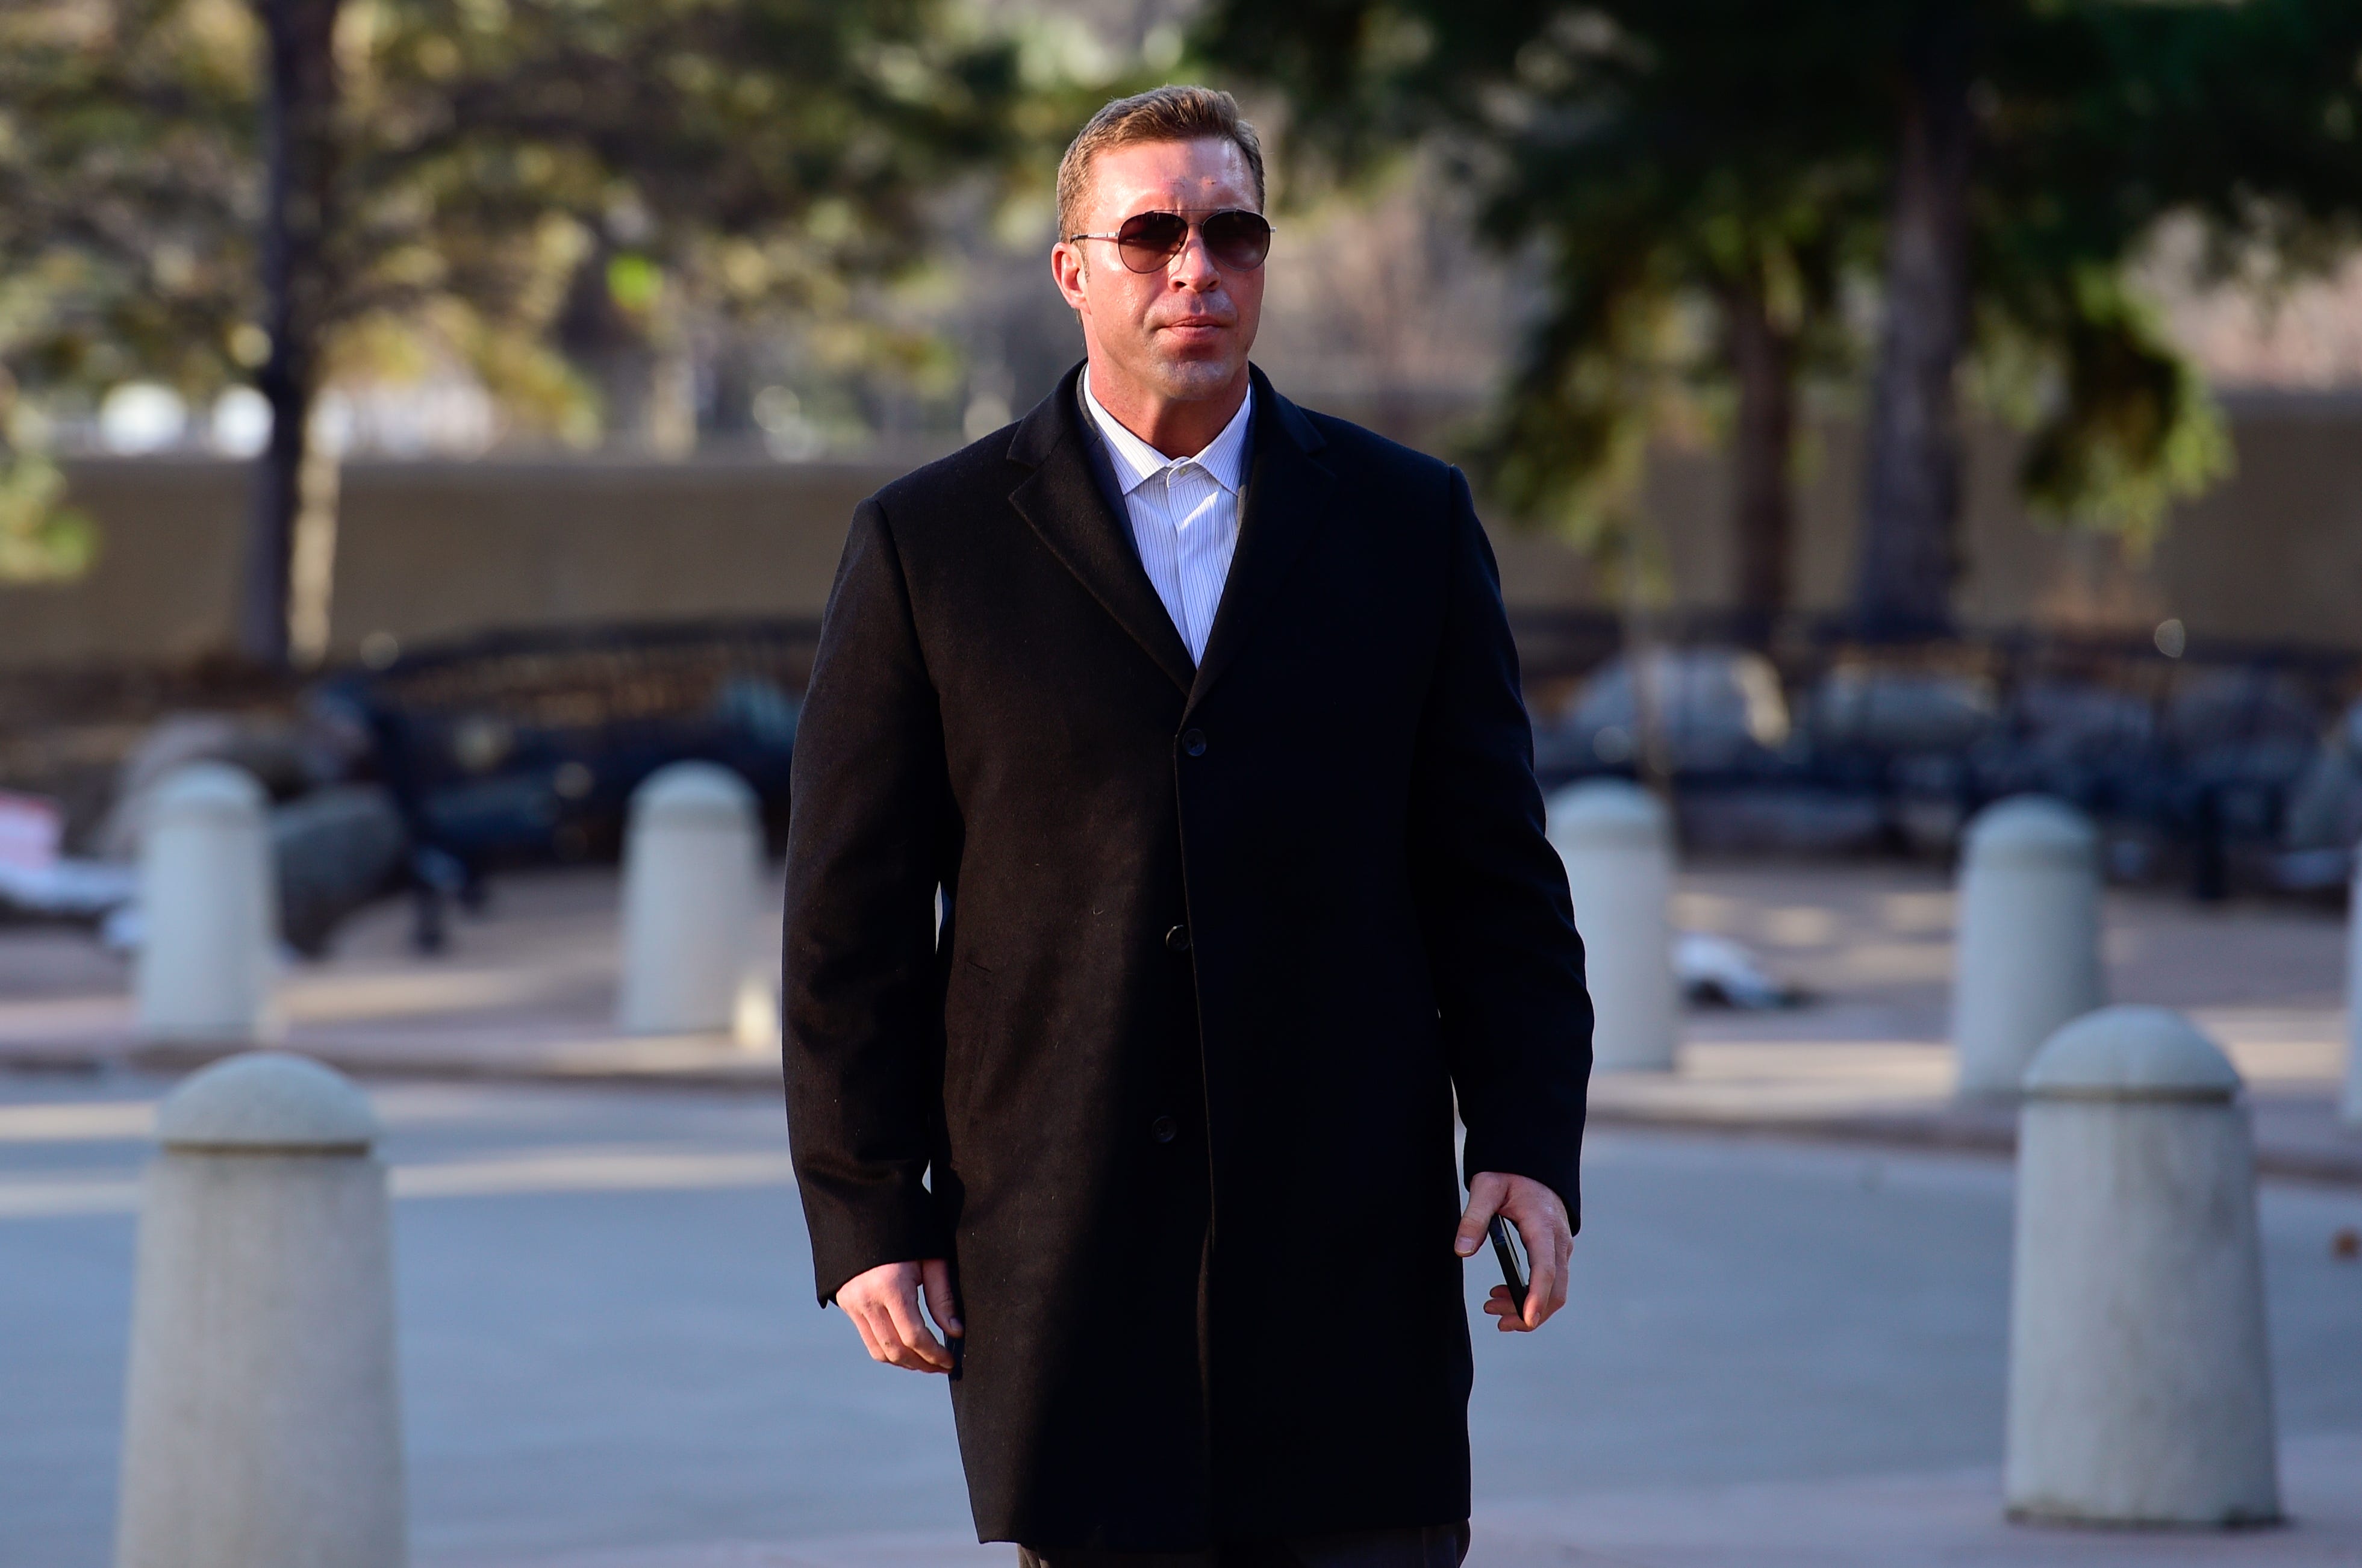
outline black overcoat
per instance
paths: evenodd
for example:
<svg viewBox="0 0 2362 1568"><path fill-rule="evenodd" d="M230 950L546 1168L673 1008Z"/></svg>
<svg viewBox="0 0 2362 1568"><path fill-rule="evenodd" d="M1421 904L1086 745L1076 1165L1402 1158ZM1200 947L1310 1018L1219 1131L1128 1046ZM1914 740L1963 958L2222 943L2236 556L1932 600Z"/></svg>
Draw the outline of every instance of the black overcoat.
<svg viewBox="0 0 2362 1568"><path fill-rule="evenodd" d="M784 965L787 1109L822 1298L880 1263L950 1255L967 1334L952 1398L980 1539L1173 1551L1232 1540L1458 1521L1468 1514L1470 1351L1455 1231L1454 1089L1468 1168L1534 1176L1574 1209L1592 1018L1563 870L1548 843L1495 561L1457 469L1281 399L1258 371L1240 541L1201 667L1195 668L1094 470L1074 375L1019 424L890 484L858 508L832 594L794 760Z"/></svg>

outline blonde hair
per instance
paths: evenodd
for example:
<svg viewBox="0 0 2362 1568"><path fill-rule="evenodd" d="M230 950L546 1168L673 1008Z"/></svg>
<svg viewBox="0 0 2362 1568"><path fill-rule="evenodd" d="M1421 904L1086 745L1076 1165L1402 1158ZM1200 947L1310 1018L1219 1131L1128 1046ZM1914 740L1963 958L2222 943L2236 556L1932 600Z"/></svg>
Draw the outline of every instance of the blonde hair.
<svg viewBox="0 0 2362 1568"><path fill-rule="evenodd" d="M1087 191L1092 161L1100 151L1146 142L1227 139L1241 150L1253 177L1256 207L1263 207L1265 191L1264 167L1260 139L1253 126L1242 117L1236 100L1226 92L1192 85L1168 85L1108 103L1093 116L1070 144L1060 160L1056 183L1058 238L1062 241L1077 230L1078 210Z"/></svg>

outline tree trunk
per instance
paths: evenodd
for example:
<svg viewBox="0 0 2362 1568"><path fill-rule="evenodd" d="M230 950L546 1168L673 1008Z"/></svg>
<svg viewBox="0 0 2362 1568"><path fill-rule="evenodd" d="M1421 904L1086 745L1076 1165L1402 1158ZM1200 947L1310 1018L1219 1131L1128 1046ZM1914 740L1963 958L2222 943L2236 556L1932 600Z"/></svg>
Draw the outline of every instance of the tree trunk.
<svg viewBox="0 0 2362 1568"><path fill-rule="evenodd" d="M1790 607L1793 527L1792 471L1794 434L1794 377L1798 345L1793 333L1783 331L1770 317L1760 275L1751 275L1726 292L1725 309L1731 367L1738 390L1733 458L1735 487L1733 521L1738 569L1737 597L1740 639L1758 647L1768 645L1779 617Z"/></svg>
<svg viewBox="0 0 2362 1568"><path fill-rule="evenodd" d="M1969 42L1964 18L1957 14L1923 33L1905 70L1902 124L1886 262L1886 308L1870 416L1869 447L1855 595L1858 627L1866 636L1904 637L1938 634L1949 628L1961 463L1955 379L1966 339L1969 304L1968 196L1972 136L1966 56Z"/></svg>
<svg viewBox="0 0 2362 1568"><path fill-rule="evenodd" d="M302 505L309 414L320 375L319 353L330 288L325 267L335 171L333 36L340 0L254 0L265 39L262 142L266 171L259 248L269 355L256 381L272 413L270 437L257 459L251 483L238 630L239 652L256 665L284 668L290 657L289 593L296 518Z"/></svg>

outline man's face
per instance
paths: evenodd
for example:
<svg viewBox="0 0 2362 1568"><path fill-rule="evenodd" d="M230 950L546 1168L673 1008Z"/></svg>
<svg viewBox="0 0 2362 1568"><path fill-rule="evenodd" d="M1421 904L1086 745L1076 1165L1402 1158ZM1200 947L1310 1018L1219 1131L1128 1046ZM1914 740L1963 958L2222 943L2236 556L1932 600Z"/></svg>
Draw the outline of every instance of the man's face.
<svg viewBox="0 0 2362 1568"><path fill-rule="evenodd" d="M1060 241L1052 257L1060 290L1080 318L1094 364L1134 384L1140 395L1182 403L1218 395L1239 381L1256 333L1264 288L1264 270L1236 271L1216 263L1194 227L1183 249L1157 272L1131 272L1109 240ZM1260 211L1251 171L1235 143L1216 139L1134 143L1100 153L1093 160L1086 195L1073 226L1085 233L1109 235L1129 216L1156 210L1202 217L1227 207Z"/></svg>

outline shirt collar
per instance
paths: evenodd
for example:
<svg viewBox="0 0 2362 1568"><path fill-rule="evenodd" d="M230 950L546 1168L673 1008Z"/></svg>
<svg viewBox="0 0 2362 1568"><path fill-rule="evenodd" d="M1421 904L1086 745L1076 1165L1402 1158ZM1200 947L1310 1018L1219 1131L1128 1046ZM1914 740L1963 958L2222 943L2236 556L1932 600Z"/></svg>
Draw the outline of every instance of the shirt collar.
<svg viewBox="0 0 2362 1568"><path fill-rule="evenodd" d="M1242 467L1253 402L1253 385L1231 422L1198 453L1185 458L1169 458L1125 427L1104 409L1090 391L1087 367L1084 369L1080 383L1083 403L1107 442L1120 488L1127 497L1149 478L1181 461L1194 461L1228 491L1238 494L1243 482Z"/></svg>

